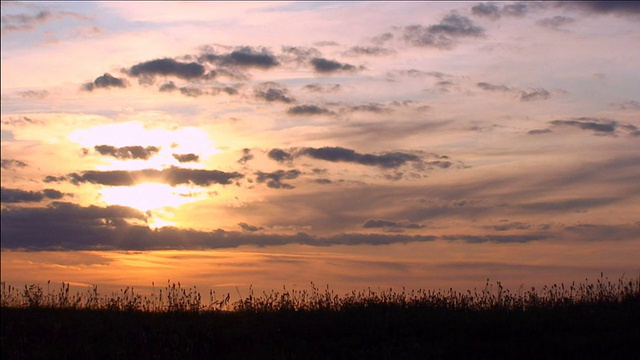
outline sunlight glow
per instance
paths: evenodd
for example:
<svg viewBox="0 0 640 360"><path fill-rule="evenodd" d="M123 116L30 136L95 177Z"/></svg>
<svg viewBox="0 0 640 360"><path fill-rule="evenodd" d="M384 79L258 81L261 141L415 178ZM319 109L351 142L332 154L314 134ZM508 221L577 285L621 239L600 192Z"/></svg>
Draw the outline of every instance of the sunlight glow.
<svg viewBox="0 0 640 360"><path fill-rule="evenodd" d="M145 159L121 159L103 154L102 164L98 164L96 168L101 171L114 170L162 169L171 166L178 166L184 168L203 168L202 161L186 162L180 162L174 155L194 154L201 160L220 152L204 130L193 127L183 127L175 129L153 128L138 121L103 125L77 130L69 135L68 139L89 149L89 154L97 154L94 150L94 146L106 145L118 148L128 146L139 146L146 147L151 146L159 148L158 152Z"/></svg>
<svg viewBox="0 0 640 360"><path fill-rule="evenodd" d="M142 211L146 211L168 207L178 207L183 204L189 203L201 200L206 197L206 192L201 192L188 186L180 186L172 187L165 184L146 183L128 187L108 187L100 190L103 201L110 205L119 205L131 207Z"/></svg>

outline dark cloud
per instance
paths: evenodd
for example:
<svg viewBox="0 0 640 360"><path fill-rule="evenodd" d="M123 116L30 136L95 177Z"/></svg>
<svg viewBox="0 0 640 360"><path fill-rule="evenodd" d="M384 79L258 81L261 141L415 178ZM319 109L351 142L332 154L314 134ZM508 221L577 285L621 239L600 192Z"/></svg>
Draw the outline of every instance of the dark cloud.
<svg viewBox="0 0 640 360"><path fill-rule="evenodd" d="M523 101L527 101L544 100L548 99L550 96L549 90L548 92L547 90L540 88L536 89L532 89L528 91L521 91L520 100Z"/></svg>
<svg viewBox="0 0 640 360"><path fill-rule="evenodd" d="M600 207L612 204L619 201L619 198L611 197L596 197L592 198L585 198L562 200L537 202L522 204L519 206L528 210L534 210L540 212L552 213L569 211L580 212L587 211L592 208Z"/></svg>
<svg viewBox="0 0 640 360"><path fill-rule="evenodd" d="M291 235L277 234L266 234L260 231L261 228L244 223L237 224L244 231L227 231L219 229L212 231L201 231L168 227L153 230L144 225L136 225L146 221L146 215L134 209L121 206L98 207L94 206L84 207L71 203L54 202L48 206L40 208L26 207L15 207L2 209L0 220L0 234L2 238L2 249L35 251L42 250L127 250L210 249L233 248L243 246L273 246L291 244L299 244L312 246L357 245L383 245L416 242L431 242L439 239L447 241L459 241L471 243L523 243L550 239L552 236L546 233L507 235L470 235L464 234L444 236L391 234L346 233L323 237L300 233ZM585 224L564 227L564 233L588 241L636 240L640 235L640 223L613 225Z"/></svg>
<svg viewBox="0 0 640 360"><path fill-rule="evenodd" d="M114 87L123 88L127 87L127 81L124 79L114 77L106 72L105 74L95 79L94 82L87 83L83 85L82 89L86 91L92 91L98 88L110 88Z"/></svg>
<svg viewBox="0 0 640 360"><path fill-rule="evenodd" d="M249 232L256 232L262 230L264 230L264 227L259 227L247 224L248 223L242 222L237 224L242 228L242 230Z"/></svg>
<svg viewBox="0 0 640 360"><path fill-rule="evenodd" d="M341 71L345 71L352 72L358 70L356 66L349 64L343 63L333 60L329 60L324 58L316 57L311 60L311 64L316 72L321 73L331 73Z"/></svg>
<svg viewBox="0 0 640 360"><path fill-rule="evenodd" d="M320 51L314 48L310 47L288 46L282 46L282 53L280 57L282 61L289 62L295 62L301 64L309 62L311 59L319 57L322 55Z"/></svg>
<svg viewBox="0 0 640 360"><path fill-rule="evenodd" d="M53 18L53 14L48 11L41 11L35 15L19 14L14 14L2 15L1 19L2 27L2 35L12 32L21 31L29 31L34 30L36 26L47 22Z"/></svg>
<svg viewBox="0 0 640 360"><path fill-rule="evenodd" d="M371 56L384 56L389 55L394 53L395 51L380 47L353 46L343 53L346 56L358 56L362 55Z"/></svg>
<svg viewBox="0 0 640 360"><path fill-rule="evenodd" d="M115 157L115 158L123 160L132 159L139 159L146 160L159 152L160 148L153 146L141 147L143 146L134 146L116 147L108 145L98 145L93 148L102 155Z"/></svg>
<svg viewBox="0 0 640 360"><path fill-rule="evenodd" d="M539 241L548 239L552 236L544 234L530 234L526 235L459 235L443 236L442 239L452 241L461 241L469 243L484 243L488 242L497 243L525 243L535 241Z"/></svg>
<svg viewBox="0 0 640 360"><path fill-rule="evenodd" d="M454 13L444 17L439 24L424 27L420 25L414 25L405 27L403 36L404 40L416 46L433 47L444 49L451 49L457 45L458 38L471 37L480 37L484 35L484 28L474 25L470 18Z"/></svg>
<svg viewBox="0 0 640 360"><path fill-rule="evenodd" d="M201 89L192 87L181 87L180 90L181 94L182 94L188 97L198 97L204 94L204 93Z"/></svg>
<svg viewBox="0 0 640 360"><path fill-rule="evenodd" d="M520 90L515 88L511 88L505 85L501 84L498 85L485 82L479 82L475 85L486 91L497 92L505 92L518 93L520 101L528 101L543 100L547 99L551 96L550 92L545 89L540 88L525 90Z"/></svg>
<svg viewBox="0 0 640 360"><path fill-rule="evenodd" d="M265 100L269 102L277 102L290 103L295 102L295 99L289 95L289 91L284 85L273 82L266 82L258 84L254 88L254 93L255 97L261 99Z"/></svg>
<svg viewBox="0 0 640 360"><path fill-rule="evenodd" d="M46 183L51 183L53 182L58 183L63 182L68 180L67 177L63 176L58 177L52 176L47 176L42 180Z"/></svg>
<svg viewBox="0 0 640 360"><path fill-rule="evenodd" d="M60 199L65 195L57 190L50 189L46 189L42 191L28 191L17 189L13 189L2 187L0 190L0 203L17 203L40 202L45 199Z"/></svg>
<svg viewBox="0 0 640 360"><path fill-rule="evenodd" d="M177 90L178 88L173 81L168 81L160 86L159 89L160 92L171 92Z"/></svg>
<svg viewBox="0 0 640 360"><path fill-rule="evenodd" d="M298 105L288 109L287 113L291 115L315 115L332 114L332 111L325 108L320 107L316 105Z"/></svg>
<svg viewBox="0 0 640 360"><path fill-rule="evenodd" d="M570 9L579 10L591 14L611 14L625 16L636 16L640 14L640 2L636 1L557 1L556 6Z"/></svg>
<svg viewBox="0 0 640 360"><path fill-rule="evenodd" d="M377 36L372 39L372 42L376 44L382 44L394 38L394 36L392 33L388 32Z"/></svg>
<svg viewBox="0 0 640 360"><path fill-rule="evenodd" d="M276 148L271 150L270 150L268 154L268 157L274 160L279 162L288 161L292 159L292 155L289 153L281 149Z"/></svg>
<svg viewBox="0 0 640 360"><path fill-rule="evenodd" d="M256 172L257 177L256 181L259 183L266 183L269 188L278 189L292 189L295 187L281 181L284 180L289 180L297 178L301 173L299 170L293 169L295 170L287 170L289 171L280 170L269 173L259 172L261 171Z"/></svg>
<svg viewBox="0 0 640 360"><path fill-rule="evenodd" d="M198 162L199 160L199 156L195 154L191 153L187 153L189 154L172 154L172 155L177 161L181 163L192 162Z"/></svg>
<svg viewBox="0 0 640 360"><path fill-rule="evenodd" d="M616 121L609 120L605 119L601 119L593 118L583 117L579 118L570 120L554 120L549 123L555 126L565 126L576 127L583 130L589 130L593 131L597 134L614 134L618 125Z"/></svg>
<svg viewBox="0 0 640 360"><path fill-rule="evenodd" d="M536 129L528 131L527 134L532 135L538 135L550 133L554 132L551 129L547 128L545 129Z"/></svg>
<svg viewBox="0 0 640 360"><path fill-rule="evenodd" d="M630 100L628 100L621 103L611 103L610 105L618 107L618 109L623 110L640 110L640 101Z"/></svg>
<svg viewBox="0 0 640 360"><path fill-rule="evenodd" d="M404 223L392 221L384 220L371 220L371 219L364 222L362 226L364 228L391 228L412 229L416 229L423 228L423 225L412 223Z"/></svg>
<svg viewBox="0 0 640 360"><path fill-rule="evenodd" d="M168 58L163 58L140 63L131 67L128 72L131 76L144 78L147 77L153 78L157 75L164 76L175 76L184 79L190 79L202 77L205 71L204 66L196 62L184 63Z"/></svg>
<svg viewBox="0 0 640 360"><path fill-rule="evenodd" d="M255 48L244 46L236 49L228 54L218 55L210 53L200 56L199 61L207 62L216 64L220 66L227 67L258 68L267 69L278 66L279 63L274 55L266 48Z"/></svg>
<svg viewBox="0 0 640 360"><path fill-rule="evenodd" d="M17 168L23 168L27 166L27 163L24 162L19 160L11 159L3 159L1 160L0 161L0 167L3 169L8 169L6 170Z"/></svg>
<svg viewBox="0 0 640 360"><path fill-rule="evenodd" d="M378 113L378 114L382 113L386 113L391 111L391 109L386 108L383 104L373 103L368 103L370 104L358 105L350 105L347 107L347 111L354 112L367 112Z"/></svg>
<svg viewBox="0 0 640 360"><path fill-rule="evenodd" d="M239 179L243 177L241 173L233 172L229 173L216 170L188 169L176 167L172 166L161 170L149 169L126 171L122 170L106 171L86 171L79 173L72 173L67 175L64 179L76 185L83 183L88 183L99 184L109 186L131 186L145 182L157 182L164 183L174 186L181 184L192 184L202 186L209 186L215 184L220 184L224 185L231 184L233 180ZM60 178L51 177L52 181L60 179Z"/></svg>
<svg viewBox="0 0 640 360"><path fill-rule="evenodd" d="M254 159L254 157L251 153L251 150L247 148L245 148L241 151L243 152L243 156L237 161L238 163L245 164L249 161L253 159Z"/></svg>
<svg viewBox="0 0 640 360"><path fill-rule="evenodd" d="M484 82L480 82L476 84L476 85L484 90L491 91L508 92L512 90L508 87L504 85L496 85Z"/></svg>
<svg viewBox="0 0 640 360"><path fill-rule="evenodd" d="M522 2L518 2L518 3L507 4L503 6L501 13L504 15L510 16L521 17L525 16L529 11L529 5L526 3Z"/></svg>
<svg viewBox="0 0 640 360"><path fill-rule="evenodd" d="M311 84L307 85L302 88L303 90L307 90L312 92L329 93L340 91L339 90L343 87L339 84L322 84L314 83L316 84Z"/></svg>
<svg viewBox="0 0 640 360"><path fill-rule="evenodd" d="M505 223L497 225L487 226L484 227L490 229L497 231L521 230L526 230L530 228L531 226L530 224L519 222L513 222L509 223Z"/></svg>
<svg viewBox="0 0 640 360"><path fill-rule="evenodd" d="M31 90L27 90L29 91L18 92L19 96L23 98L41 100L45 98L49 95L48 91L44 90L37 90L39 91Z"/></svg>
<svg viewBox="0 0 640 360"><path fill-rule="evenodd" d="M408 162L420 162L421 158L415 155L401 152L390 152L379 155L369 154L362 154L358 153L353 150L340 147L332 147L312 148L303 148L298 151L298 155L303 155L322 160L334 162L350 162L370 166L378 166L384 168L393 168L401 166Z"/></svg>
<svg viewBox="0 0 640 360"><path fill-rule="evenodd" d="M599 224L582 224L570 226L566 226L564 229L566 233L572 234L576 239L584 241L616 241L635 240L640 239L640 221L633 224L607 225Z"/></svg>
<svg viewBox="0 0 640 360"><path fill-rule="evenodd" d="M499 7L492 3L480 3L480 4L473 6L471 9L473 15L488 18L492 20L498 20L501 16Z"/></svg>
<svg viewBox="0 0 640 360"><path fill-rule="evenodd" d="M541 26L554 29L558 29L564 26L575 22L575 19L563 16L555 16L552 18L547 18L539 20L536 23Z"/></svg>

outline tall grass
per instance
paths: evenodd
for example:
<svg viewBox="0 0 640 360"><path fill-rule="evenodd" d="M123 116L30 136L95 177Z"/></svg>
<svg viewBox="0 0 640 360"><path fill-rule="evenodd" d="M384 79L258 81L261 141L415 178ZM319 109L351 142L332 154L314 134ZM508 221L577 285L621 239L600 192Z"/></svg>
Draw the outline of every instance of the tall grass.
<svg viewBox="0 0 640 360"><path fill-rule="evenodd" d="M85 291L72 294L68 283L63 283L58 290L51 290L49 281L44 290L39 284L26 285L22 290L1 282L1 306L9 308L44 308L155 312L187 312L232 311L238 312L327 311L383 307L403 309L408 308L416 309L421 308L463 310L519 310L524 311L539 308L549 309L584 304L601 305L640 301L640 277L631 279L621 278L614 282L602 275L594 282L575 283L546 286L540 289L532 288L525 291L512 292L502 286L501 282L490 283L488 279L484 289L462 292L452 290L402 290L398 292L391 289L354 291L340 296L328 287L321 289L311 282L311 290L288 290L263 292L257 296L250 287L250 294L234 302L230 302L230 294L223 295L219 300L214 291L210 291L208 300L203 300L196 287L185 288L179 283L168 282L164 288L156 290L155 283L150 295L144 296L137 293L130 287L105 295L99 293L96 285Z"/></svg>

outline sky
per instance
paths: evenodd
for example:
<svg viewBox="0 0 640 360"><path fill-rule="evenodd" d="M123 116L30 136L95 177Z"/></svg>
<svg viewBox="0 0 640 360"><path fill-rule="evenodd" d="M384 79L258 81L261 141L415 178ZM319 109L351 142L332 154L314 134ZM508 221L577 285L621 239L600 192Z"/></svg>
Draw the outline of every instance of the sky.
<svg viewBox="0 0 640 360"><path fill-rule="evenodd" d="M640 265L640 2L27 2L2 1L1 46L1 277L6 284L58 283L114 289L132 286L142 290L176 280L187 286L246 294L250 289L307 289L312 284L344 293L368 288L447 289L483 288L488 278L512 289L594 279L603 274L611 279L637 277Z"/></svg>

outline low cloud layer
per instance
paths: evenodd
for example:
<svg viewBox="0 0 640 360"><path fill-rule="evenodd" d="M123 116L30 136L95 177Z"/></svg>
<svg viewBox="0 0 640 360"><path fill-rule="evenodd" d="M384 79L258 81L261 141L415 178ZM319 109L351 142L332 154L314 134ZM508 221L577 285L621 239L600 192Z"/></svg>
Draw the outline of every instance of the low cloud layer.
<svg viewBox="0 0 640 360"><path fill-rule="evenodd" d="M138 159L147 160L152 156L157 154L160 150L160 148L153 146L141 147L143 146L134 146L116 147L108 145L98 145L94 147L95 151L96 151L102 155L115 157L115 158L123 160L134 159Z"/></svg>
<svg viewBox="0 0 640 360"><path fill-rule="evenodd" d="M439 24L427 26L417 25L408 26L404 28L403 39L413 45L423 47L432 47L447 50L453 49L462 38L484 37L485 29L474 24L473 21L466 17L456 13L452 13L444 17Z"/></svg>
<svg viewBox="0 0 640 360"><path fill-rule="evenodd" d="M86 171L78 173L71 173L62 177L57 177L49 176L45 178L44 182L54 182L67 181L73 184L78 185L85 183L89 183L110 186L132 186L140 183L149 182L164 183L173 186L184 184L192 184L202 186L208 186L216 184L226 185L231 184L236 180L243 178L242 174L235 172L226 172L215 170L187 169L172 166L161 170L151 169L136 170L128 171L124 170L104 171Z"/></svg>
<svg viewBox="0 0 640 360"><path fill-rule="evenodd" d="M97 78L92 82L84 84L82 89L86 91L93 91L94 89L119 88L123 88L127 87L128 83L125 79L121 78L117 78L113 76L106 72L105 74Z"/></svg>
<svg viewBox="0 0 640 360"><path fill-rule="evenodd" d="M2 187L0 193L1 203L27 203L40 202L46 199L56 200L60 199L65 195L61 192L53 189L45 189L41 191L28 191L17 189L13 189Z"/></svg>

